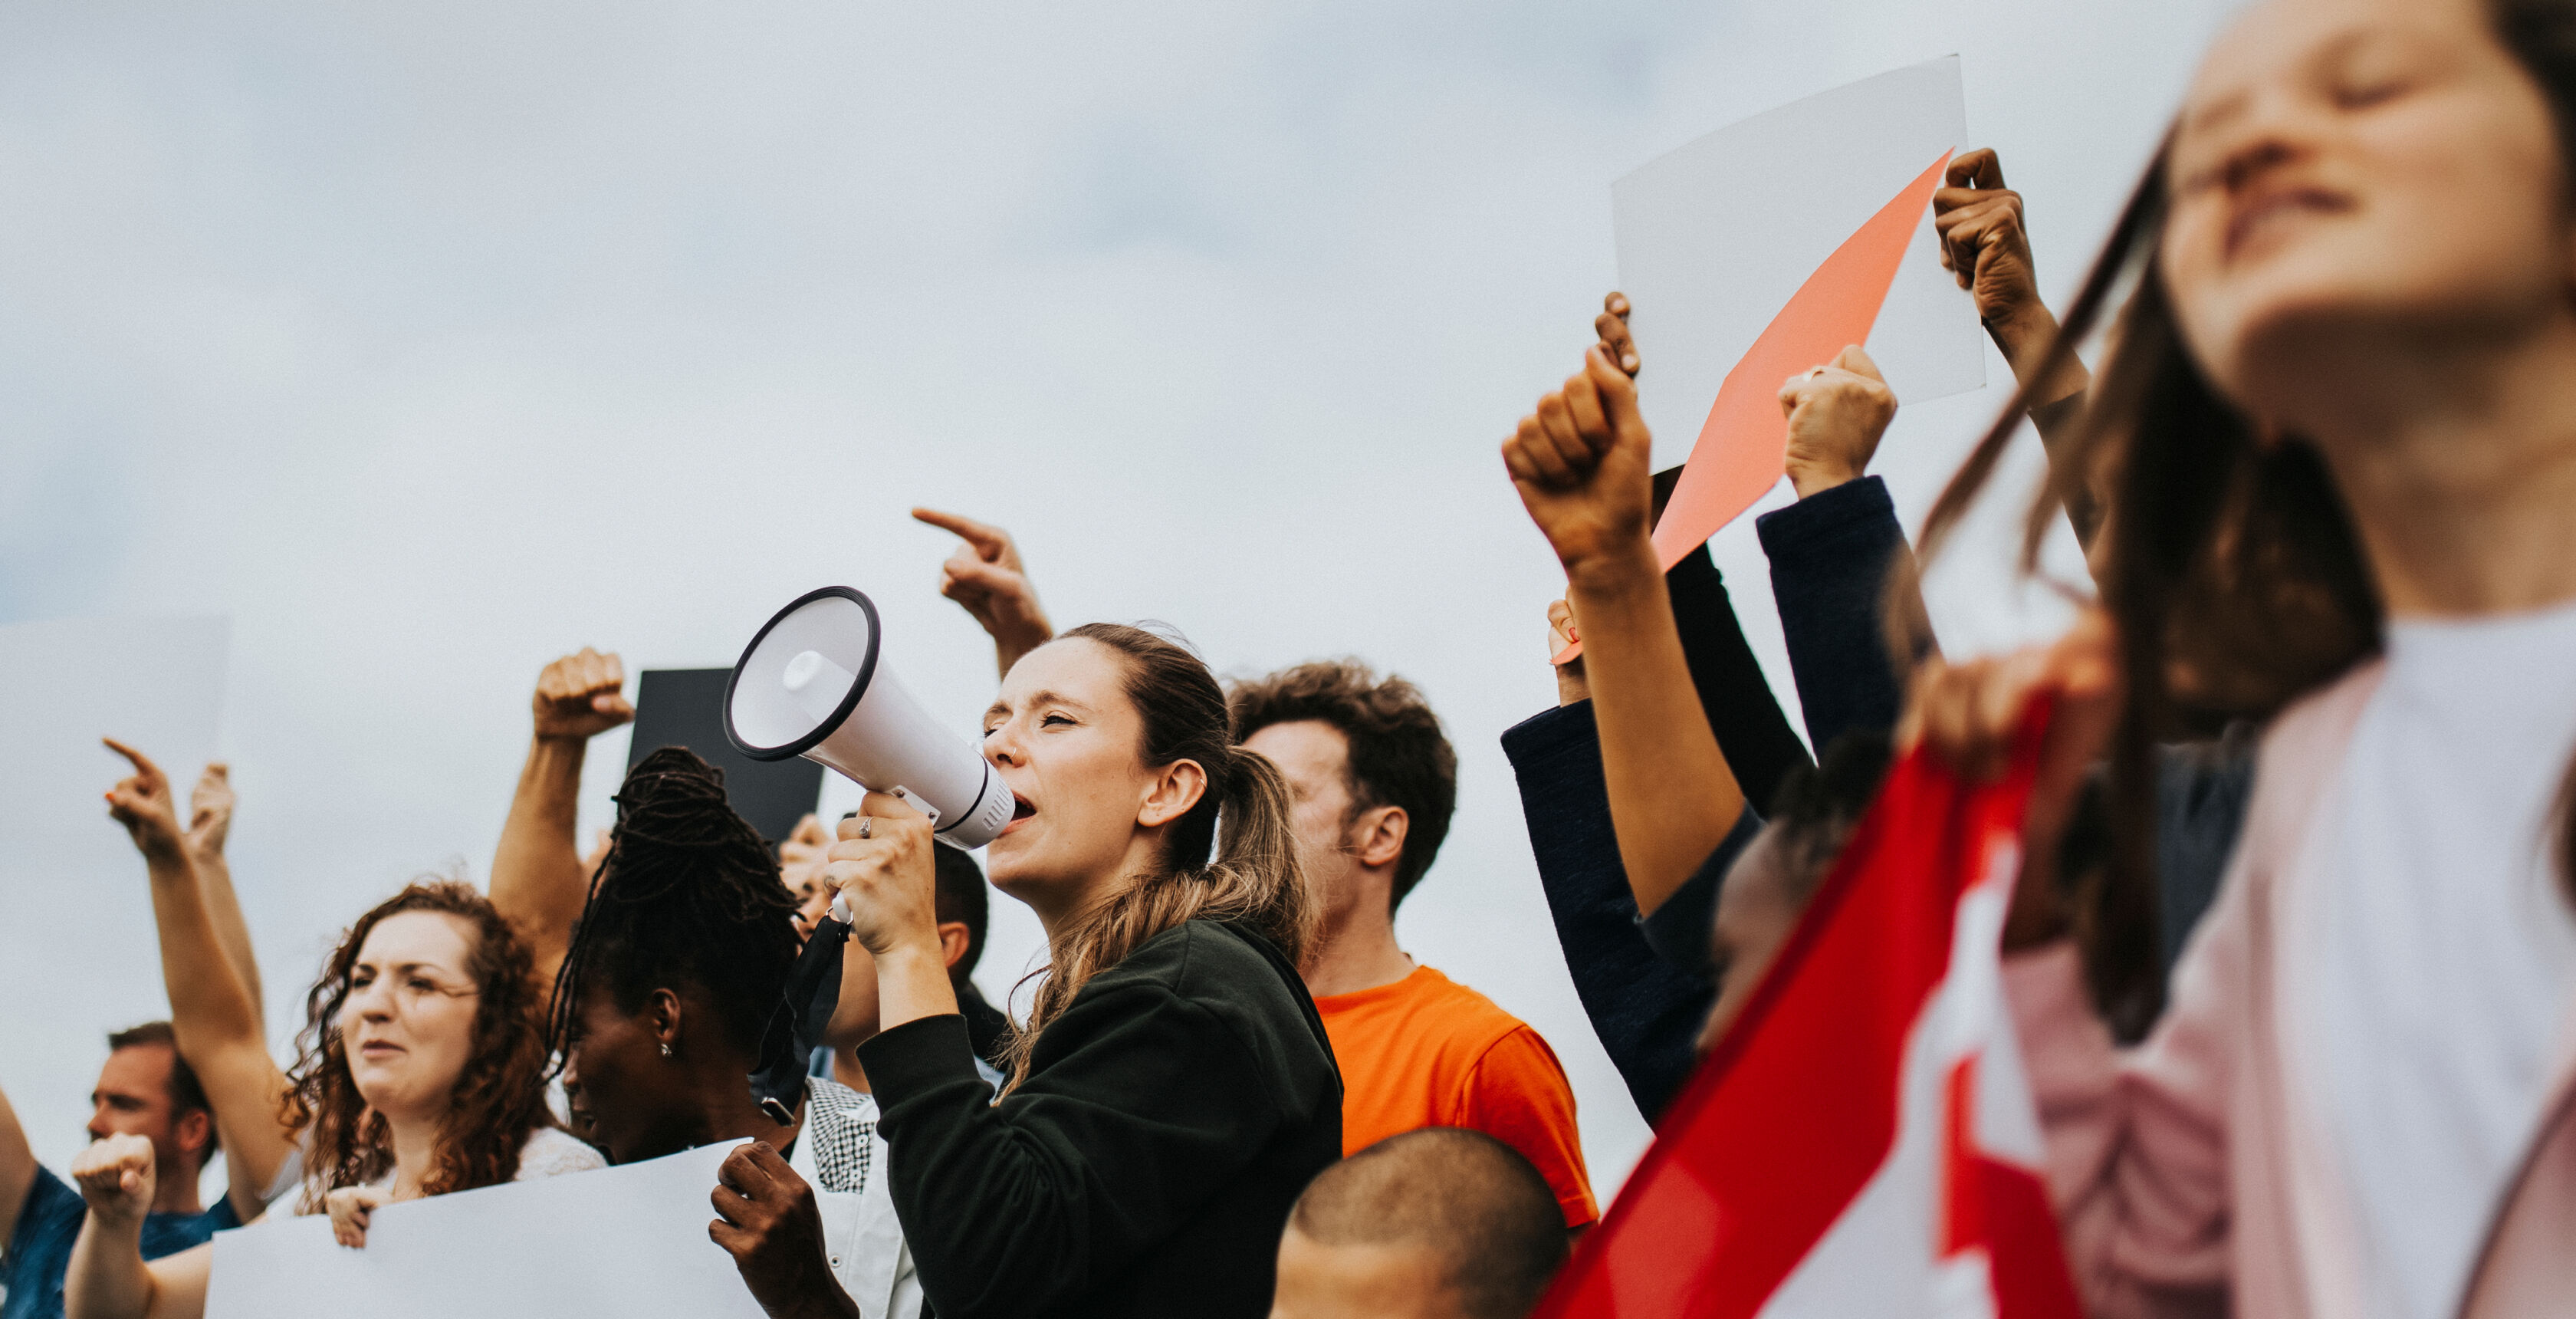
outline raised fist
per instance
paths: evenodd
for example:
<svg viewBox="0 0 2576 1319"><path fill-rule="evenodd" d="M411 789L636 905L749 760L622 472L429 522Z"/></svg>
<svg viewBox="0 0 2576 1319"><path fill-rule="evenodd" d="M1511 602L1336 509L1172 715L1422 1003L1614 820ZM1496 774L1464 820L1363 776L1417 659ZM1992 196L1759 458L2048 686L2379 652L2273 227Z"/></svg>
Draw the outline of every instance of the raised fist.
<svg viewBox="0 0 2576 1319"><path fill-rule="evenodd" d="M118 1134L93 1142L73 1158L69 1171L92 1213L105 1222L120 1224L138 1222L147 1214L156 1194L156 1172L153 1148L149 1139L138 1134Z"/></svg>
<svg viewBox="0 0 2576 1319"><path fill-rule="evenodd" d="M1570 574L1611 555L1645 548L1651 531L1650 434L1638 411L1634 383L1600 343L1586 351L1584 368L1542 399L1501 448L1505 464L1526 508Z"/></svg>
<svg viewBox="0 0 2576 1319"><path fill-rule="evenodd" d="M120 781L105 794L111 817L125 827L136 846L150 858L178 855L182 840L170 784L161 770L138 750L111 739L103 739L104 745L130 762L136 772Z"/></svg>
<svg viewBox="0 0 2576 1319"><path fill-rule="evenodd" d="M1897 400L1872 361L1858 345L1846 347L1832 362L1787 380L1777 396L1788 421L1785 470L1801 498L1861 477L1897 410Z"/></svg>
<svg viewBox="0 0 2576 1319"><path fill-rule="evenodd" d="M603 654L586 647L578 653L552 661L541 672L532 702L536 737L544 739L584 740L633 720L635 707L621 694L625 676L619 657L613 653Z"/></svg>
<svg viewBox="0 0 2576 1319"><path fill-rule="evenodd" d="M206 765L191 793L187 840L200 854L219 855L224 849L236 799L228 775L228 763L217 761Z"/></svg>

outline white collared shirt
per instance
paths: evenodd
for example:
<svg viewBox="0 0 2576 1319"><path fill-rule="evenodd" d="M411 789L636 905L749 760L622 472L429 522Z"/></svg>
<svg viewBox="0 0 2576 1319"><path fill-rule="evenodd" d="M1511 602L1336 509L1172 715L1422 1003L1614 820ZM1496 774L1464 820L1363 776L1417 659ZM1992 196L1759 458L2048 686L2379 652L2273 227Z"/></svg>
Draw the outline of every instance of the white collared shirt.
<svg viewBox="0 0 2576 1319"><path fill-rule="evenodd" d="M872 1097L825 1078L809 1078L804 1124L789 1158L790 1166L812 1187L822 1219L828 1261L841 1286L857 1301L864 1319L919 1319L923 1297L888 1187L886 1142L877 1134L878 1110Z"/></svg>

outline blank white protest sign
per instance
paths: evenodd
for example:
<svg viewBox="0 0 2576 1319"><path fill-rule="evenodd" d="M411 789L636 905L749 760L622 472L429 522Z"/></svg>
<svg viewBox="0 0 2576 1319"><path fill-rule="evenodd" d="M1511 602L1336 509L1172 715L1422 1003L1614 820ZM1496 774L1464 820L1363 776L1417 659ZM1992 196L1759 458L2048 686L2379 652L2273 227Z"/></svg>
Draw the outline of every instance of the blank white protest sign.
<svg viewBox="0 0 2576 1319"><path fill-rule="evenodd" d="M338 1247L325 1215L277 1218L215 1236L206 1319L519 1319L622 1319L653 1314L695 1319L765 1319L729 1256L708 1237L717 1169L736 1144L724 1142L649 1161L385 1205L372 1213L364 1249Z"/></svg>
<svg viewBox="0 0 2576 1319"><path fill-rule="evenodd" d="M1851 235L1943 155L1969 149L1959 59L1950 55L1830 90L1714 131L1646 164L1611 185L1620 286L1632 303L1631 327L1641 353L1640 406L1655 436L1654 465L1660 470L1688 459L1723 380L1808 277ZM1865 345L1903 404L1983 387L1984 360L1973 299L1941 265L1927 207Z"/></svg>
<svg viewBox="0 0 2576 1319"><path fill-rule="evenodd" d="M109 818L102 796L130 767L99 742L110 735L150 755L171 778L183 825L190 788L216 747L230 629L223 617L59 619L0 626L0 1003L0 1079L40 1159L60 1169L86 1141L88 1082L106 1051L104 1033L168 1015L144 863L122 828Z"/></svg>

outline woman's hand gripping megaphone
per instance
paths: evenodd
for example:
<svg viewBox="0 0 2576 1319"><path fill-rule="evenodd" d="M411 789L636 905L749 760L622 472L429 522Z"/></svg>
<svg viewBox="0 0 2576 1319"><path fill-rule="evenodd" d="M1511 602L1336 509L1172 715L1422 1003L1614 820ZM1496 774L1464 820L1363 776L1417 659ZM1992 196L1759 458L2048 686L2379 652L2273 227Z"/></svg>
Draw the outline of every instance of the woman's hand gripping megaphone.
<svg viewBox="0 0 2576 1319"><path fill-rule="evenodd" d="M878 982L881 1031L921 1017L957 1013L958 1007L938 929L933 824L905 795L870 790L855 815L840 821L824 872L848 912L852 938L870 953Z"/></svg>
<svg viewBox="0 0 2576 1319"><path fill-rule="evenodd" d="M907 793L868 791L855 814L838 822L837 839L826 852L825 876L838 893L835 916L846 914L854 940L880 959L907 940L916 940L935 959L940 957L935 900L934 822Z"/></svg>

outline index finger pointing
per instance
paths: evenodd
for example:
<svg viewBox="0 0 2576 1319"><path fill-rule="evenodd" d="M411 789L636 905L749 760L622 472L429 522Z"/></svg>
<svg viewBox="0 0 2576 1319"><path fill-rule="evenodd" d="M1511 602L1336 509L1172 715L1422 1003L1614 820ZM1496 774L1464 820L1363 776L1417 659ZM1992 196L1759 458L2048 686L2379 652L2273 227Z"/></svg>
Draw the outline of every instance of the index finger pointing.
<svg viewBox="0 0 2576 1319"><path fill-rule="evenodd" d="M916 506L911 513L916 520L948 531L968 541L987 557L999 555L1007 545L1007 537L999 529L956 514Z"/></svg>
<svg viewBox="0 0 2576 1319"><path fill-rule="evenodd" d="M135 768L138 774L148 779L159 779L162 773L151 760L138 750L111 738L101 738L103 744L117 754L127 759Z"/></svg>

